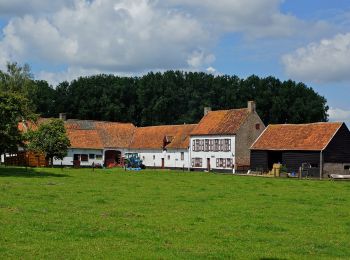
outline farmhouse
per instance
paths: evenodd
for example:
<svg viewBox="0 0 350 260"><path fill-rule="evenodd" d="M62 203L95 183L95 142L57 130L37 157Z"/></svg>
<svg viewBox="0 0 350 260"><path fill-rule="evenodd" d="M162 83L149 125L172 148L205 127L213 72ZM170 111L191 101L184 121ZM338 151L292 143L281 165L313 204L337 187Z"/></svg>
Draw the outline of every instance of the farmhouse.
<svg viewBox="0 0 350 260"><path fill-rule="evenodd" d="M209 108L205 108L204 116L198 124L169 125L142 127L136 127L131 123L124 123L86 120L66 119L64 114L60 114L60 118L64 121L68 137L71 143L67 156L62 160L54 160L54 165L81 166L104 165L108 167L123 165L127 153L137 153L147 167L192 169L199 170L209 170L235 171L249 168L250 158L249 147L265 128L255 109L255 103L250 101L247 108L213 111ZM29 128L35 129L36 126L22 122L20 126L21 131L25 131ZM39 124L48 119L39 119ZM13 161L18 162L18 154Z"/></svg>
<svg viewBox="0 0 350 260"><path fill-rule="evenodd" d="M90 166L94 163L95 164L105 165L109 167L123 164L122 159L129 146L130 141L132 138L136 127L130 123L124 123L100 121L84 120L69 119L65 121L66 131L71 143L71 147L68 151L68 155L62 160L54 160L54 165L62 165Z"/></svg>
<svg viewBox="0 0 350 260"><path fill-rule="evenodd" d="M269 125L262 134L251 147L251 170L266 171L271 170L274 163L280 163L287 167L288 171L293 172L298 172L300 167L304 164L308 165L316 170L316 176L321 178L333 173L344 174L349 173L350 161L350 134L349 130L344 123L334 123L322 122L324 123L300 124L289 124Z"/></svg>
<svg viewBox="0 0 350 260"><path fill-rule="evenodd" d="M204 116L192 132L190 140L191 144L190 150L191 166L193 169L210 171L212 169L226 171L241 171L249 168L250 158L249 148L252 144L265 128L264 124L256 112L255 102L249 100L247 108L226 110L212 111L206 108Z"/></svg>
<svg viewBox="0 0 350 260"><path fill-rule="evenodd" d="M188 168L190 159L188 150L190 134L196 125L194 124L187 124L182 125L168 125L144 127L136 128L134 135L129 147L129 152L134 153L138 153L144 164L149 167L170 168Z"/></svg>

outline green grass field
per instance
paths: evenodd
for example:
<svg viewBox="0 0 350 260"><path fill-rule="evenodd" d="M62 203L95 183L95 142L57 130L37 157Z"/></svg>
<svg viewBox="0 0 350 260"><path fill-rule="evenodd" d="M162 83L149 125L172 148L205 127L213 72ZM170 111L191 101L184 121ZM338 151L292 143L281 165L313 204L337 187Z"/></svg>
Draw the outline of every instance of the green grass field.
<svg viewBox="0 0 350 260"><path fill-rule="evenodd" d="M342 182L278 179L197 173L146 170L141 172L125 172L121 169L105 170L99 169L94 172L90 169L37 169L7 168L1 167L0 172L0 258L30 259L115 258L143 259L246 258L260 259L277 258L291 259L350 258L350 182Z"/></svg>

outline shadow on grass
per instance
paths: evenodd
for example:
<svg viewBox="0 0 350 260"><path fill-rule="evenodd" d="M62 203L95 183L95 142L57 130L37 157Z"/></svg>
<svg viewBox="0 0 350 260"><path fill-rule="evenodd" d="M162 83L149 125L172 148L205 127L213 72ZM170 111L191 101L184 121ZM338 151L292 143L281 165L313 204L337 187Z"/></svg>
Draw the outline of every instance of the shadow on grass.
<svg viewBox="0 0 350 260"><path fill-rule="evenodd" d="M70 176L62 173L60 174L46 172L42 171L36 171L32 168L28 168L8 167L0 166L0 178L3 177L19 177L34 178L53 177L68 177Z"/></svg>

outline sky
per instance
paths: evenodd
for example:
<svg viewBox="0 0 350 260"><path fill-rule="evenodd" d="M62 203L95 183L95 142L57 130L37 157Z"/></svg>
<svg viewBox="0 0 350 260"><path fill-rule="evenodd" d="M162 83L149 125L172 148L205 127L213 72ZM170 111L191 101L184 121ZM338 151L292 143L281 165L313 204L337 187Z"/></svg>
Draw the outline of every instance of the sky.
<svg viewBox="0 0 350 260"><path fill-rule="evenodd" d="M204 71L209 73L235 75L244 78L253 74L263 77L270 75L285 80L291 79L298 82L303 82L328 100L330 121L345 121L350 127L350 1L346 0L208 0L64 0L58 1L36 0L0 0L0 69L4 70L7 62L28 63L36 79L44 79L54 86L65 80L69 81L77 77L103 73L110 73L123 76L139 76L151 71L163 71L171 69L177 69L189 71Z"/></svg>

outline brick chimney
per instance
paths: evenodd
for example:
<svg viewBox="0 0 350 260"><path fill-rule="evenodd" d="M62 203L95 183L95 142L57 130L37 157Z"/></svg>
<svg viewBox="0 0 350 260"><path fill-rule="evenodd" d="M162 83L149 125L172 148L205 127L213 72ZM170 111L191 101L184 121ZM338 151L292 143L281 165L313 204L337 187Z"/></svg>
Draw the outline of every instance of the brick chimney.
<svg viewBox="0 0 350 260"><path fill-rule="evenodd" d="M204 116L207 115L211 110L212 112L212 108L210 107L204 107Z"/></svg>
<svg viewBox="0 0 350 260"><path fill-rule="evenodd" d="M247 110L248 108L249 113L254 113L256 110L256 103L253 101L248 101Z"/></svg>
<svg viewBox="0 0 350 260"><path fill-rule="evenodd" d="M64 120L62 121L66 121L67 117L66 119L66 113L59 113L59 119Z"/></svg>

